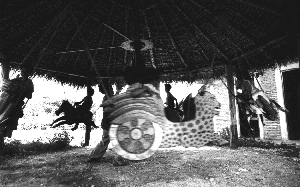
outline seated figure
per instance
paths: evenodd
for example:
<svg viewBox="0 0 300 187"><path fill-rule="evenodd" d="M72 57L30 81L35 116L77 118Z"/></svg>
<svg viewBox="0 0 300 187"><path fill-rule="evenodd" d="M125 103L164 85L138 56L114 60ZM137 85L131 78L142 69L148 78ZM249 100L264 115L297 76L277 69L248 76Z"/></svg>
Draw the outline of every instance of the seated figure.
<svg viewBox="0 0 300 187"><path fill-rule="evenodd" d="M77 115L78 118L89 118L93 117L91 115L92 113L90 111L93 104L93 100L92 97L94 94L94 90L90 87L88 87L87 92L87 96L84 97L81 101L77 102L74 103L75 107L76 105L75 111Z"/></svg>

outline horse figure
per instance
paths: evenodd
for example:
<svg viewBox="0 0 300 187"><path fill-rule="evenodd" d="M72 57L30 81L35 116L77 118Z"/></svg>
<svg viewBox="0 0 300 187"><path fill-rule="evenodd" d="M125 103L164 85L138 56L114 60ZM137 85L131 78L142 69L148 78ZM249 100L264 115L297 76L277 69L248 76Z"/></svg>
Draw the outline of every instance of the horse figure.
<svg viewBox="0 0 300 187"><path fill-rule="evenodd" d="M75 107L71 105L69 101L64 99L61 105L55 112L55 113L57 116L61 114L63 111L64 115L64 116L58 118L50 125L52 129L53 128L57 127L63 124L66 124L71 125L75 123L75 125L71 130L73 131L77 129L79 124L79 123L83 123L87 126L92 126L95 128L99 128L97 127L92 119L93 113L89 111L88 113L84 114L82 114L78 113Z"/></svg>

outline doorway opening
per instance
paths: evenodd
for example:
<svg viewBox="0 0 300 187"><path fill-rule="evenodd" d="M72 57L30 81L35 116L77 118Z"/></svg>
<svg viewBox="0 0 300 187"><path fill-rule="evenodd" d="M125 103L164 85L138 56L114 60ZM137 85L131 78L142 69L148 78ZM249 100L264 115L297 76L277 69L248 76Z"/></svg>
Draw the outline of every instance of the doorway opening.
<svg viewBox="0 0 300 187"><path fill-rule="evenodd" d="M298 69L293 69L295 70L284 71L282 72L283 84L284 97L284 101L285 107L290 111L286 114L287 126L288 134L288 138L291 140L300 140L300 70Z"/></svg>

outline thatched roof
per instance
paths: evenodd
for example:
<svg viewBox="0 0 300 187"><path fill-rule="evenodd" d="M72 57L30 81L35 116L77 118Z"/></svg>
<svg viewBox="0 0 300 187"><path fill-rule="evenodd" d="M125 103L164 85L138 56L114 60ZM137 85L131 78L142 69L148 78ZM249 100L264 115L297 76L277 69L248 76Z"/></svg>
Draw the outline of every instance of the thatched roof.
<svg viewBox="0 0 300 187"><path fill-rule="evenodd" d="M132 51L121 48L121 44L129 40L145 39L153 42L153 48L142 51L142 57L146 62L146 66L154 66L161 71L165 80L172 80L183 81L205 77L204 69L209 68L213 59L215 68L233 63L237 69L242 68L260 69L273 67L278 63L285 63L297 57L297 34L299 34L299 0L85 0L32 0L28 1L20 0L1 1L0 12L0 33L1 51L13 62L17 64L24 62L34 64L36 74L65 83L84 85L87 77L95 78L104 77L120 77L125 66L130 64L132 60ZM225 71L219 71L220 75Z"/></svg>

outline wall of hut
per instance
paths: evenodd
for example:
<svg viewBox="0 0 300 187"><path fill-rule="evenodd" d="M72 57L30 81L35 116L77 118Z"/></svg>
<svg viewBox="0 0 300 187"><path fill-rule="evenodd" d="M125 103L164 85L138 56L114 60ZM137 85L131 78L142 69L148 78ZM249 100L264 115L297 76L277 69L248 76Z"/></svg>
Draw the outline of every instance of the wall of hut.
<svg viewBox="0 0 300 187"><path fill-rule="evenodd" d="M263 90L266 95L271 99L276 100L274 101L278 102L277 91L275 76L275 69L269 69L265 71L262 76L259 76L255 82L256 82L256 87ZM263 134L264 139L281 139L281 132L280 123L280 119L279 119L275 121L271 121L265 118L264 117Z"/></svg>
<svg viewBox="0 0 300 187"><path fill-rule="evenodd" d="M212 93L216 96L218 101L221 103L222 107L219 115L215 117L215 131L220 132L225 128L230 126L230 122L229 99L229 95L227 87L223 84L227 82L226 80L220 81L222 80L216 80L213 85ZM256 87L263 90L268 97L278 102L278 96L276 83L275 76L275 69L269 69L264 71L263 75L259 76L255 82ZM280 122L280 117L277 121L272 121L264 118L264 125L260 125L261 137L265 139L271 139L273 140L282 139L282 136Z"/></svg>
<svg viewBox="0 0 300 187"><path fill-rule="evenodd" d="M223 129L230 126L231 122L230 121L229 102L228 88L225 86L226 80L217 80L215 81L214 82L213 87L211 91L216 97L219 102L221 103L221 107L219 115L215 116L214 120L215 124L215 131L218 132L222 132Z"/></svg>

